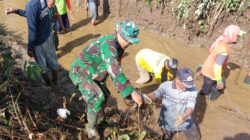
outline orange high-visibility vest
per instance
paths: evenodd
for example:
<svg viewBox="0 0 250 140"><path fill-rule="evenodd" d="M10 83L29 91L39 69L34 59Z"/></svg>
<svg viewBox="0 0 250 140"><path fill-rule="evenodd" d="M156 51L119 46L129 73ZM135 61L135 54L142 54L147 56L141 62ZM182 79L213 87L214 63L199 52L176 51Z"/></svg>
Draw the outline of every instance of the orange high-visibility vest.
<svg viewBox="0 0 250 140"><path fill-rule="evenodd" d="M202 67L201 73L205 76L209 78L214 80L215 79L214 72L214 65L215 65L218 54L223 53L227 53L229 56L231 48L225 43L221 41L218 45L218 46L213 49L210 53L208 57L204 63ZM222 68L222 72L226 64L227 60L226 60L223 65Z"/></svg>

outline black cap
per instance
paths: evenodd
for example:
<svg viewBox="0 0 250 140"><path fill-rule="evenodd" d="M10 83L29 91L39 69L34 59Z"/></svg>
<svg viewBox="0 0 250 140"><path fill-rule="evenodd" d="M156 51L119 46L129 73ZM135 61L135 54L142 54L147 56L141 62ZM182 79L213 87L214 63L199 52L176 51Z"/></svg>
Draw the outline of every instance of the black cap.
<svg viewBox="0 0 250 140"><path fill-rule="evenodd" d="M178 60L175 58L173 58L167 62L167 66L172 70L176 70L178 66Z"/></svg>

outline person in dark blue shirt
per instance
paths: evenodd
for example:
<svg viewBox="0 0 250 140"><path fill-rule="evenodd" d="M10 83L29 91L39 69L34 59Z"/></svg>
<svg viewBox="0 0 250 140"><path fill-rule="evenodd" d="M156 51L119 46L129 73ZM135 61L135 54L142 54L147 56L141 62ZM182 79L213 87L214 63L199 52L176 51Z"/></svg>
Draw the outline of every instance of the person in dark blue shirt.
<svg viewBox="0 0 250 140"><path fill-rule="evenodd" d="M44 73L42 73L42 76L48 86L52 85L53 84L56 85L57 81L57 74L58 64L56 52L53 40L52 39L51 29L50 22L49 11L46 0L29 0L26 6L25 10L11 8L7 8L5 11L7 15L13 13L19 14L19 15L27 17L28 29L28 47L27 52L30 57L35 57L36 62L39 64L44 71ZM49 79L48 74L49 69L53 70L52 71L52 82L54 83L51 83Z"/></svg>

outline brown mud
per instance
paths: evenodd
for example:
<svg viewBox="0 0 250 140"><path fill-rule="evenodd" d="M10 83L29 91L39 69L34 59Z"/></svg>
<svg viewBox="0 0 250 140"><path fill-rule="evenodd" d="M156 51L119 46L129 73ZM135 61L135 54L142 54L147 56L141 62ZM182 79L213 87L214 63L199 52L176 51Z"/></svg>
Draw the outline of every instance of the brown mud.
<svg viewBox="0 0 250 140"><path fill-rule="evenodd" d="M188 23L185 23L181 22L177 25L177 14L173 12L172 6L170 5L176 1L165 0L165 8L162 9L160 4L157 7L156 1L150 1L151 3L152 10L150 11L146 4L146 1L142 0L100 0L110 4L109 5L110 17L113 17L123 19L130 19L134 21L140 25L140 27L163 35L174 39L184 43L190 46L209 48L216 39L222 34L224 30L228 25L233 24L240 26L244 30L248 32L250 31L249 27L250 17L250 9L247 7L245 14L240 16L236 16L233 14L222 12L218 19L219 19L213 26L211 30L205 29L207 30L205 34L200 31L198 21L193 18L196 15L191 15L194 11L189 11L189 15L190 19ZM250 48L248 44L250 43L250 34L247 34L245 38L240 42L232 48L230 60L231 61L245 67L250 68Z"/></svg>
<svg viewBox="0 0 250 140"><path fill-rule="evenodd" d="M86 18L86 13L81 6L77 7L73 6L74 19L70 19L71 29L67 34L59 35L60 44L58 54L58 59L61 66L60 71L60 81L59 90L43 89L39 83L23 79L25 90L29 99L34 100L31 104L44 107L40 112L44 112L49 114L50 123L55 124L56 114L56 109L62 107L63 101L62 97L65 96L68 102L73 93L77 93L77 97L72 100L74 101L68 104L68 108L73 112L71 117L63 123L70 125L83 128L86 121L80 121L85 107L83 103L76 98L80 96L78 91L74 88L67 75L67 71L74 60L78 55L91 41L99 36L112 33L114 32L114 22L122 19L110 18L100 15L97 26L93 27L90 24L90 17ZM193 117L199 128L203 140L246 140L250 138L250 111L249 106L250 92L250 86L243 83L245 77L247 72L246 68L242 67L241 63L237 63L233 60L236 54L232 54L231 59L228 64L226 71L226 89L224 94L219 97L219 99L213 102L202 96L198 96L195 110ZM207 56L207 49L189 46L185 45L181 40L187 40L187 31L183 31L180 27L170 28L166 33L175 32L175 37L180 39L175 39L163 36L158 33L153 33L147 30L141 30L139 37L141 41L140 44L129 47L126 51L125 57L123 58L122 67L126 75L135 87L141 88L143 93L147 94L155 90L157 86L154 80L144 85L138 85L134 83L138 77L138 73L134 59L136 53L143 48L148 48L166 54L171 57L176 57L179 61L180 67L188 67L194 72L199 64L203 63ZM112 94L105 109L105 113L108 118L107 124L101 125L99 129L105 138L112 137L114 132L121 134L130 134L133 138L138 131L137 124L137 111L127 106L112 84L111 79L108 78L107 85ZM8 7L24 9L27 0L0 0L0 15L1 19L0 23L9 31L18 36L24 47L27 42L27 24L25 18L15 15L5 16L2 10ZM142 109L140 110L141 122L140 120L141 131L147 131L147 137L158 139L161 134L160 129L157 124L157 120L159 115L160 105L158 102L153 105L147 107L146 111ZM140 20L139 16L144 19L147 15L146 10L142 5L133 5L134 1L121 1L131 7L131 10L120 9L119 16L129 17L133 19L141 25L144 25L144 20ZM65 133L59 132L53 132L58 135L57 139L62 135L67 135L68 129L70 134L78 130L59 123L58 127ZM116 2L114 0L110 0L110 10L113 17L117 14L113 9L117 9L120 6L115 6ZM215 40L216 32L214 36L203 42L195 42L198 43L209 45ZM134 6L138 6L143 12L136 16L132 14ZM198 90L201 88L202 78L195 81ZM40 130L49 129L45 123ZM165 27L169 23L162 21L164 24L159 26ZM30 60L26 54L23 60ZM174 18L163 19L171 22ZM149 18L146 23L155 20ZM15 49L15 43L9 45ZM53 127L45 132L49 133ZM241 54L242 49L239 49L239 53ZM250 28L245 28L247 32ZM243 50L247 53L249 50ZM225 25L220 27L227 27Z"/></svg>

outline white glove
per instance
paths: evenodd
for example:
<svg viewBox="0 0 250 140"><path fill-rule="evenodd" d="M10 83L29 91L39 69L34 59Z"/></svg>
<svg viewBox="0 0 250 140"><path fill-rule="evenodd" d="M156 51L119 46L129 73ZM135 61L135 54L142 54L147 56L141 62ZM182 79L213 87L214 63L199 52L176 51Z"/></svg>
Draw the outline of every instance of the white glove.
<svg viewBox="0 0 250 140"><path fill-rule="evenodd" d="M57 113L61 118L66 119L68 114L68 117L70 115L70 111L68 109L60 108L58 110L57 108Z"/></svg>
<svg viewBox="0 0 250 140"><path fill-rule="evenodd" d="M149 104L152 104L152 99L147 96L148 95L142 94L143 98L149 101Z"/></svg>

